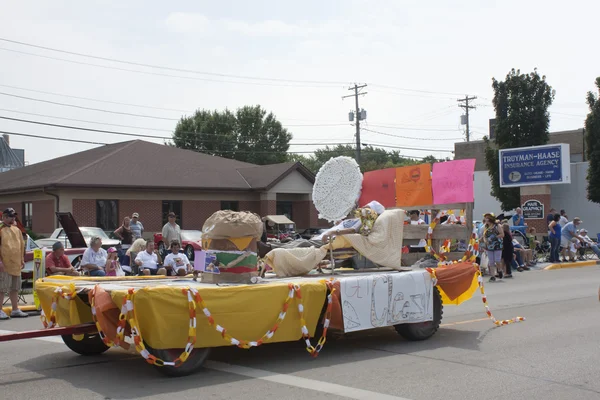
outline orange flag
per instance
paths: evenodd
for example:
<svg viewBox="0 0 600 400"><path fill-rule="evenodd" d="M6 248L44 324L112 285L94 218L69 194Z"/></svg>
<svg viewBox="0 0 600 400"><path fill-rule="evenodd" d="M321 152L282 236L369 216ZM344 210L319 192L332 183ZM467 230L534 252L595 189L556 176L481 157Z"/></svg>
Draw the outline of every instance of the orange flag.
<svg viewBox="0 0 600 400"><path fill-rule="evenodd" d="M431 169L430 163L396 168L396 207L408 207L412 206L433 204Z"/></svg>

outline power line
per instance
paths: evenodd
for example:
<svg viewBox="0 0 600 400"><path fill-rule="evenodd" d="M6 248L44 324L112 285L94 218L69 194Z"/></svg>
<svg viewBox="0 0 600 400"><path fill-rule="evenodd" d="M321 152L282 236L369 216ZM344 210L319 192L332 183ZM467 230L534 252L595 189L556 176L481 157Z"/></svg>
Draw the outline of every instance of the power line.
<svg viewBox="0 0 600 400"><path fill-rule="evenodd" d="M173 121L180 121L180 119L163 117L141 114L122 112L89 107L71 104L52 101L48 100L40 99L8 93L0 92L0 95L3 95L18 98L33 101L46 103L56 105L75 108L114 114L162 120ZM337 126L344 126L349 125L346 123L330 123L326 124L281 124L286 127L314 127Z"/></svg>
<svg viewBox="0 0 600 400"><path fill-rule="evenodd" d="M292 83L328 85L335 84L344 84L347 82L335 81L322 81L300 80L273 78L257 77L201 71L170 67L122 60L106 57L96 56L89 54L82 53L64 50L43 46L17 41L4 38L0 38L0 41L2 41L29 47L66 54L99 60L141 67L193 74L220 77L261 81L274 82L287 82Z"/></svg>
<svg viewBox="0 0 600 400"><path fill-rule="evenodd" d="M102 133L125 136L158 139L167 139L165 140L174 139L171 137L157 136L151 135L121 132L97 129L72 126L68 125L55 124L38 121L29 120L0 116L1 119L24 123L34 124L66 129L78 130L91 132ZM208 138L204 137L200 142L209 142L216 136L230 137L229 135L223 134L217 134L197 132L180 132L186 134L196 134L204 136L209 136ZM318 143L289 143L290 146L307 146L328 145L349 144L353 143L325 143L322 142Z"/></svg>
<svg viewBox="0 0 600 400"><path fill-rule="evenodd" d="M422 151L437 152L444 152L453 153L453 150L441 149L433 148L435 149L427 148L421 148L407 147L401 146L387 145L372 143L366 144L368 143L363 143L363 145L379 146L380 147L397 149L408 150Z"/></svg>
<svg viewBox="0 0 600 400"><path fill-rule="evenodd" d="M145 130L158 131L173 133L173 129L163 129L144 127L135 126L110 123L95 121L76 119L71 118L54 116L45 114L34 113L14 110L8 109L0 108L0 111L4 111L14 113L35 116L63 120L76 122L80 122L94 124L112 126Z"/></svg>
<svg viewBox="0 0 600 400"><path fill-rule="evenodd" d="M0 134L7 134L12 136L16 136L39 139L48 140L68 142L75 143L97 145L105 145L116 144L114 143L108 143L88 141L73 139L50 137L38 135L22 133L18 132L6 131L0 131ZM262 151L226 150L219 150L219 153L238 153L267 154L271 154L271 151ZM288 151L285 153L292 154L312 154L316 151ZM404 155L400 156L404 158L422 159L423 158ZM319 149L317 150L333 152L333 149L329 150ZM372 151L369 149L363 149L363 151Z"/></svg>
<svg viewBox="0 0 600 400"><path fill-rule="evenodd" d="M162 120L175 121L179 121L179 119L173 118L160 117L156 116L139 114L122 112L109 110L100 109L82 106L39 99L23 96L2 92L0 92L0 95L3 95L18 98L39 102L62 106L94 111L123 115L139 117L154 119Z"/></svg>
<svg viewBox="0 0 600 400"><path fill-rule="evenodd" d="M458 130L456 129L439 129L421 128L401 127L389 125L369 124L369 126L384 128L403 130L425 131L436 132L455 132Z"/></svg>
<svg viewBox="0 0 600 400"><path fill-rule="evenodd" d="M418 93L437 94L441 94L451 96L463 95L460 93L446 92L432 91L426 90L410 89L397 87L393 86L376 84L371 84L371 86L376 87L401 91L413 92Z"/></svg>
<svg viewBox="0 0 600 400"><path fill-rule="evenodd" d="M450 140L457 141L455 140L460 140L463 138L433 138L413 137L403 136L375 130L372 130L367 128L363 128L364 131L366 131L377 134L398 138L416 140L437 141L446 140Z"/></svg>
<svg viewBox="0 0 600 400"><path fill-rule="evenodd" d="M13 132L4 131L0 131L0 134L7 134L13 136L19 136L33 138L50 140L70 142L77 143L89 144L98 145L107 145L108 143L95 142L89 141L78 140L74 139L58 138L49 137L38 135L29 134Z"/></svg>
<svg viewBox="0 0 600 400"><path fill-rule="evenodd" d="M20 90L37 93L70 98L89 101L120 105L142 108L157 110L178 112L189 113L193 113L194 111L187 110L175 109L152 106L142 105L104 100L97 99L64 94L56 93L52 92L26 88L15 86L0 84L0 88L1 87Z"/></svg>
<svg viewBox="0 0 600 400"><path fill-rule="evenodd" d="M129 72L153 76L157 76L182 79L209 82L249 85L277 87L287 87L304 88L308 87L315 88L326 88L338 87L338 85L325 86L292 84L258 82L240 81L231 81L219 79L195 77L162 73L131 69L113 66L103 65L86 62L72 60L32 53L11 49L4 48L0 47L0 50L47 59L65 62L78 65L92 66L105 69Z"/></svg>
<svg viewBox="0 0 600 400"><path fill-rule="evenodd" d="M325 87L321 85L328 85L331 87L346 84L346 81L331 81L305 80L273 78L219 73L178 68L157 65L117 59L108 57L97 56L90 54L59 49L23 42L5 38L0 38L0 41L60 53L122 64L155 69L217 77L272 82L318 85L317 87ZM453 96L460 95L459 93L434 91L404 88L394 86L377 84L370 84L373 86L385 89L407 92L429 94L439 94ZM95 66L112 69L118 69L120 68L79 62L72 60L56 58L38 54L25 52L12 49L0 48L2 50L73 63ZM257 84L249 82L215 81L217 82L246 84ZM120 69L131 72L149 73L144 71ZM188 79L191 77L168 75L162 74L168 76Z"/></svg>

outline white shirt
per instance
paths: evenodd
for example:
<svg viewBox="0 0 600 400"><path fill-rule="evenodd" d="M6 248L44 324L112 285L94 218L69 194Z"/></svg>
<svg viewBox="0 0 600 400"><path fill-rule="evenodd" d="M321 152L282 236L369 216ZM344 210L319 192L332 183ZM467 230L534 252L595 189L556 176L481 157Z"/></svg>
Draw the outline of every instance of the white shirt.
<svg viewBox="0 0 600 400"><path fill-rule="evenodd" d="M158 264L157 266L158 260L157 255L154 253L150 254L145 250L137 254L135 261L142 261L142 265L138 268L142 269L150 269L154 270L158 268Z"/></svg>
<svg viewBox="0 0 600 400"><path fill-rule="evenodd" d="M559 221L559 225L560 223L561 227L563 227L568 223L568 219L563 216L561 216Z"/></svg>
<svg viewBox="0 0 600 400"><path fill-rule="evenodd" d="M172 267L175 271L177 271L181 269L187 270L187 265L191 263L190 262L187 257L184 253L181 252L176 254L170 253L166 256L163 265L166 266ZM181 261L181 265L178 265L175 259L180 257Z"/></svg>
<svg viewBox="0 0 600 400"><path fill-rule="evenodd" d="M322 240L324 234L327 233L335 233L336 230L350 229L354 229L358 233L362 224L360 220L361 219L346 219L326 232L315 237L311 240Z"/></svg>
<svg viewBox="0 0 600 400"><path fill-rule="evenodd" d="M423 220L419 218L419 219L415 221L416 220L411 220L410 223L412 225L418 225L425 224L424 220Z"/></svg>
<svg viewBox="0 0 600 400"><path fill-rule="evenodd" d="M103 269L105 267L107 259L107 252L102 247L96 252L90 247L85 250L85 251L82 257L81 265L83 266L91 264Z"/></svg>

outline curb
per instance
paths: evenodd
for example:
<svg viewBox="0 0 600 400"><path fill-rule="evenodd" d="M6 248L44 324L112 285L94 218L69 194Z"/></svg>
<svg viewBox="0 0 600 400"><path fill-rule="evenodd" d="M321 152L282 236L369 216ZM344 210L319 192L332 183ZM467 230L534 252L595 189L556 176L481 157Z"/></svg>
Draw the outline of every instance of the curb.
<svg viewBox="0 0 600 400"><path fill-rule="evenodd" d="M31 312L38 311L37 307L34 305L22 305L24 306L19 306L19 309L22 311L27 312ZM2 307L3 311L10 315L12 308L13 307L10 306L6 307Z"/></svg>
<svg viewBox="0 0 600 400"><path fill-rule="evenodd" d="M544 268L544 270L553 270L562 269L573 268L586 267L595 266L600 264L600 261L596 261L590 260L592 261L583 261L572 263L566 263L552 264Z"/></svg>

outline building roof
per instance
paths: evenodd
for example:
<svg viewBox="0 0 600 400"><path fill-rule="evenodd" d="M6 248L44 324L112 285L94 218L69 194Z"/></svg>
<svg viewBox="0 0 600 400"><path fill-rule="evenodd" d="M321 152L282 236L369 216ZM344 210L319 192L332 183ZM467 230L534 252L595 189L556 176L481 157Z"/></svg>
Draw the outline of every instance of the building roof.
<svg viewBox="0 0 600 400"><path fill-rule="evenodd" d="M108 145L35 164L0 174L0 193L13 192L44 188L49 189L63 187L112 187L166 189L253 190L268 190L293 171L298 171L310 181L314 183L314 175L300 163L286 163L260 166L235 160L219 157L140 140L135 140Z"/></svg>
<svg viewBox="0 0 600 400"><path fill-rule="evenodd" d="M11 170L17 168L23 167L23 163L19 157L15 153L11 148L4 137L0 137L0 171Z"/></svg>

